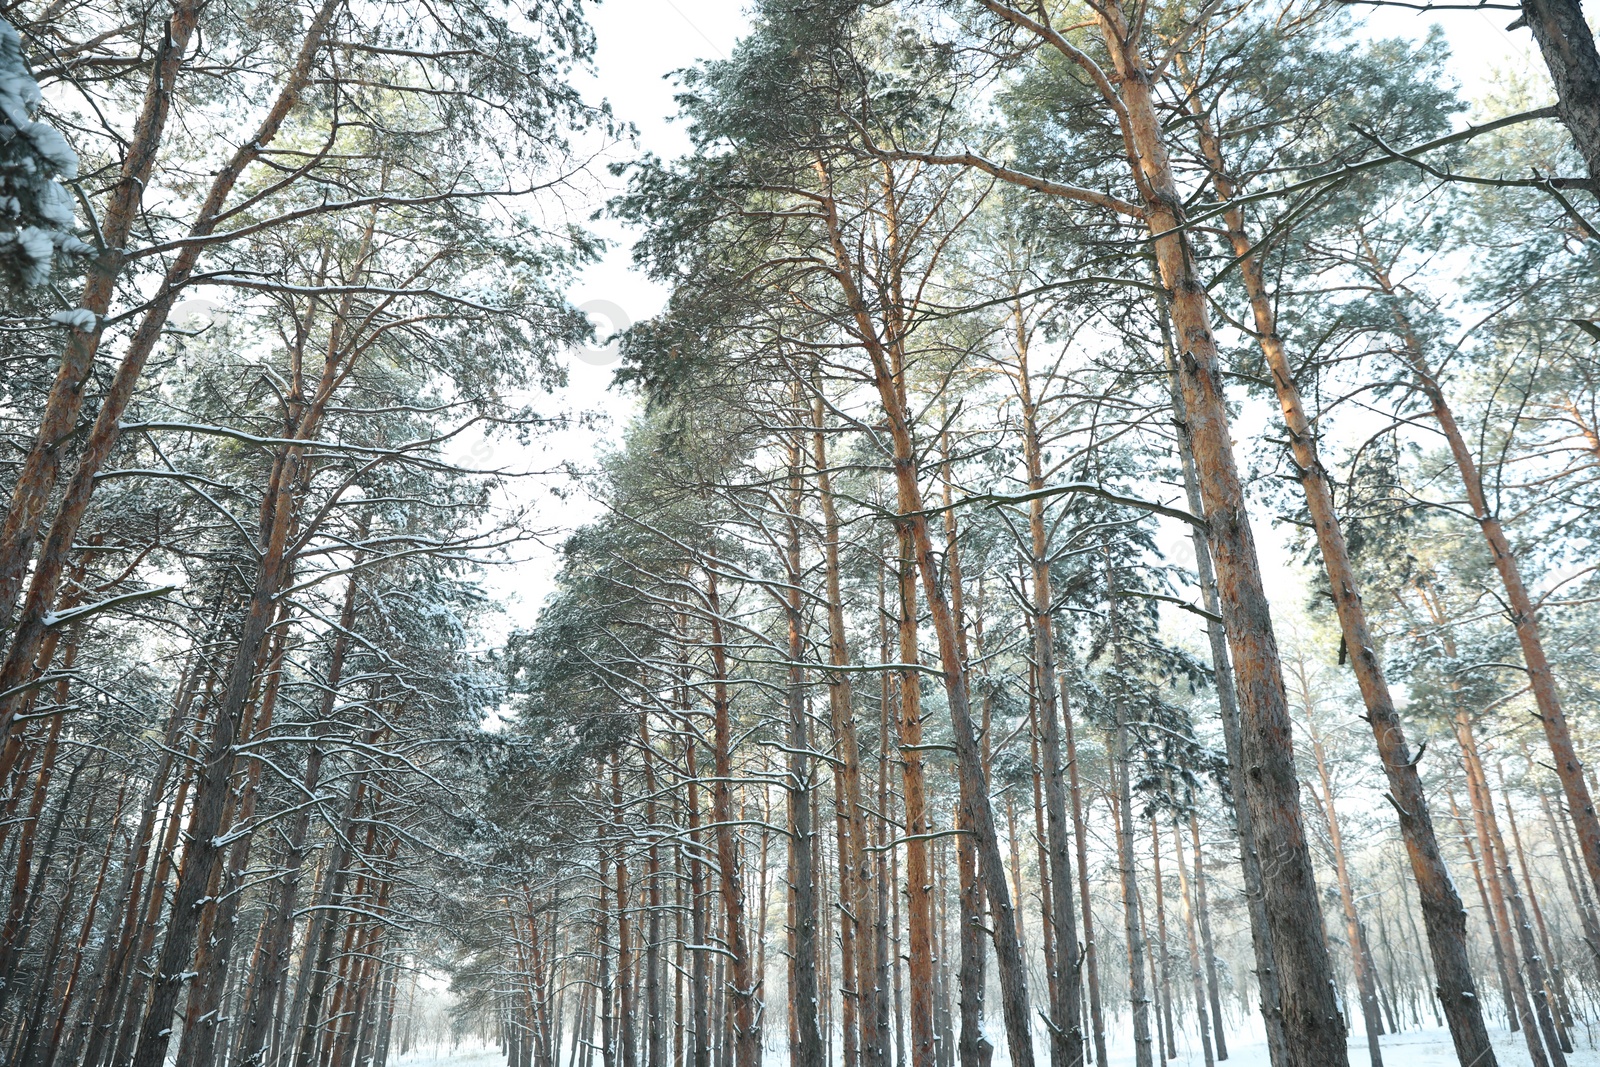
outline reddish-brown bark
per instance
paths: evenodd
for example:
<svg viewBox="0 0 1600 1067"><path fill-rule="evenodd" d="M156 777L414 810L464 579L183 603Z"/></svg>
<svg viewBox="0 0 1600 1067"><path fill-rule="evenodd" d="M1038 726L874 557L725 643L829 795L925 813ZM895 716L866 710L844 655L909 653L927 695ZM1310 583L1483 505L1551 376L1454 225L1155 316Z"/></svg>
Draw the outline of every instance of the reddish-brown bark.
<svg viewBox="0 0 1600 1067"><path fill-rule="evenodd" d="M710 650L713 664L714 774L711 803L724 915L733 1008L728 1018L733 1031L734 1067L759 1067L761 1044L757 1007L759 992L747 942L743 879L739 862L731 784L732 774L732 731L726 648L715 566L707 569L706 601L710 630Z"/></svg>

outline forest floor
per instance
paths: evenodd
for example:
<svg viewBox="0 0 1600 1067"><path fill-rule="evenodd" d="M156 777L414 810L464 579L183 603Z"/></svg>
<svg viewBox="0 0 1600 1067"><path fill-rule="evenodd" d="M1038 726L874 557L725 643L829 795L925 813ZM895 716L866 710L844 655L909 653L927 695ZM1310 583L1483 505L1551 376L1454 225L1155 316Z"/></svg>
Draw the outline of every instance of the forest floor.
<svg viewBox="0 0 1600 1067"><path fill-rule="evenodd" d="M1388 1035L1382 1039L1386 1067L1458 1067L1448 1034L1443 1029L1429 1028ZM397 1067L503 1067L504 1054L496 1047L468 1046L456 1047L425 1045L391 1062ZM1521 1035L1497 1029L1491 1031L1501 1067L1525 1067L1531 1062ZM1262 1042L1249 1042L1231 1047L1227 1067L1269 1067L1265 1046ZM1576 1051L1567 1056L1568 1067L1600 1067L1600 1051L1585 1033L1579 1032ZM1191 1052L1181 1049L1178 1058L1167 1062L1172 1067L1200 1067L1204 1059L1197 1047ZM1363 1036L1350 1044L1350 1067L1368 1067L1365 1040ZM1121 1056L1114 1050L1108 1055L1109 1067L1132 1067L1133 1058L1131 1051ZM781 1049L768 1050L766 1060L773 1067L787 1062ZM1003 1067L1003 1056L995 1057L995 1067ZM1047 1056L1038 1062L1048 1063Z"/></svg>
<svg viewBox="0 0 1600 1067"><path fill-rule="evenodd" d="M1384 1036L1380 1041L1386 1067L1457 1067L1458 1061L1448 1034L1444 1029L1429 1027ZM1490 1028L1500 1067L1528 1067L1530 1059L1522 1034ZM1268 1067L1269 1062L1264 1041L1230 1045L1227 1067ZM1565 1058L1569 1067L1600 1067L1600 1051L1581 1028L1575 1039L1576 1050ZM1365 1035L1361 1034L1350 1042L1349 1067L1368 1067ZM1174 1067L1200 1067L1205 1060L1197 1046L1191 1051L1181 1049L1178 1058L1167 1062ZM1132 1067L1133 1054L1118 1055L1114 1052L1108 1055L1111 1067Z"/></svg>

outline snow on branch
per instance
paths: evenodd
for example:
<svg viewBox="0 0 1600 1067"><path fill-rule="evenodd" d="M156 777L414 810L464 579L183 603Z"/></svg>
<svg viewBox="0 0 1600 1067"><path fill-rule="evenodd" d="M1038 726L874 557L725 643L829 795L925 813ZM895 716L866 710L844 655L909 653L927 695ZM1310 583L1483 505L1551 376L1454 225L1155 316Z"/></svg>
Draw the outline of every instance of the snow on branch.
<svg viewBox="0 0 1600 1067"><path fill-rule="evenodd" d="M143 600L158 598L174 591L179 587L172 585L164 585L159 587L122 594L89 604L82 605L46 615L43 621L46 629L53 629L65 626L112 609Z"/></svg>
<svg viewBox="0 0 1600 1067"><path fill-rule="evenodd" d="M992 507L1026 503L1036 499L1065 495L1089 495L1117 504L1147 511L1182 521L1205 530L1207 524L1203 518L1183 509L1121 493L1093 483L1073 482L1015 494L989 493L971 495L944 507L928 509L923 514L936 515L955 507L974 504L986 504Z"/></svg>
<svg viewBox="0 0 1600 1067"><path fill-rule="evenodd" d="M39 88L23 59L20 36L9 22L0 18L0 264L14 285L38 285L47 280L57 255L89 251L89 246L73 235L74 215L70 198L58 179L75 179L79 159L58 130L33 119L43 100Z"/></svg>

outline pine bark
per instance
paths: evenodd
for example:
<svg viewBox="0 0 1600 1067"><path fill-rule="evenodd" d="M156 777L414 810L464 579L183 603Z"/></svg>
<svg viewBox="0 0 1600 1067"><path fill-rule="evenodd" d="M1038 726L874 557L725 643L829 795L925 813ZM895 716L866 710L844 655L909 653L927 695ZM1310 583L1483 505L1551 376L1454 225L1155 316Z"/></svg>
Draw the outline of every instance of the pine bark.
<svg viewBox="0 0 1600 1067"><path fill-rule="evenodd" d="M1542 54L1556 90L1558 112L1586 164L1595 195L1600 198L1600 56L1579 0L1521 0L1522 16L1518 21L1527 25Z"/></svg>
<svg viewBox="0 0 1600 1067"><path fill-rule="evenodd" d="M1170 943L1167 926L1165 902L1165 888L1161 870L1161 837L1156 818L1153 813L1150 822L1152 858L1152 881L1157 922L1157 936L1159 943L1161 1014L1164 1026L1167 1059L1176 1059L1176 1047L1171 974Z"/></svg>
<svg viewBox="0 0 1600 1067"><path fill-rule="evenodd" d="M1420 754L1414 759L1374 646L1351 557L1334 503L1332 487L1320 457L1316 428L1306 413L1278 326L1276 304L1266 286L1255 243L1245 229L1243 209L1234 205L1222 214L1251 309L1257 341L1271 374L1335 609L1387 779L1424 912L1424 923L1439 985L1435 991L1443 1006L1457 1057L1465 1062L1494 1067L1495 1055L1485 1026L1467 948L1465 911L1443 858L1417 764ZM1233 201L1238 191L1227 169L1220 144L1198 100L1191 91L1189 104L1219 200ZM1378 1056L1377 1046L1369 1041L1371 1055Z"/></svg>
<svg viewBox="0 0 1600 1067"><path fill-rule="evenodd" d="M192 240L176 253L159 290L128 343L79 454L77 465L34 563L26 599L16 620L11 643L0 669L0 692L10 692L25 680L48 628L48 616L56 600L61 578L101 470L113 452L121 432L121 422L147 362L162 335L177 294L190 277L206 245ZM193 239L211 234L226 202L245 171L264 154L301 98L333 16L342 0L325 0L308 24L292 67L253 136L243 142L215 175L188 234ZM98 347L105 314L101 310L94 331L75 330L61 374L79 353L86 359L75 390L80 390ZM27 562L25 535L16 546L0 545L0 582L12 571L16 582ZM9 730L18 704L16 696L0 699L0 733ZM174 14L174 27L196 17L197 5L185 0ZM8 770L9 745L0 757L0 779ZM105 279L104 300L110 301L115 275ZM169 90L153 83L151 92L163 96ZM37 528L37 513L25 523Z"/></svg>
<svg viewBox="0 0 1600 1067"><path fill-rule="evenodd" d="M1517 559L1496 512L1490 506L1480 470L1440 383L1428 361L1424 345L1400 301L1396 287L1386 268L1368 247L1368 269L1381 291L1388 297L1405 358L1450 449L1474 517L1489 548L1493 564L1501 581L1543 730L1554 761L1554 769L1564 789L1590 881L1600 892L1600 824L1582 762L1578 758L1540 631L1537 608L1524 583Z"/></svg>
<svg viewBox="0 0 1600 1067"><path fill-rule="evenodd" d="M786 696L787 723L787 804L792 832L788 842L791 856L794 947L790 1011L799 1040L790 1057L795 1067L824 1067L823 1039L819 1021L820 1002L818 968L819 919L817 902L818 874L816 867L817 837L813 821L813 773L811 767L805 673L806 639L803 606L800 518L803 496L803 443L797 435L790 442L785 553L787 588L784 602L789 662ZM792 398L798 408L799 386L794 386Z"/></svg>
<svg viewBox="0 0 1600 1067"><path fill-rule="evenodd" d="M17 476L0 533L0 633L10 630L46 507L59 475L65 447L76 425L117 283L127 262L127 245L164 138L175 88L204 4L198 0L179 0L162 26L145 92L116 181L98 221L102 250L90 261L79 306L95 315L93 328L68 330L66 347L41 416L38 432ZM0 728L10 727L8 718Z"/></svg>
<svg viewBox="0 0 1600 1067"><path fill-rule="evenodd" d="M1516 1016L1534 1067L1548 1067L1548 1060L1540 1038L1527 987L1516 961L1518 956L1507 905L1507 893L1497 865L1493 823L1495 817L1475 739L1464 712L1456 716L1456 735L1461 751L1480 854L1493 905L1502 954L1516 1007Z"/></svg>
<svg viewBox="0 0 1600 1067"><path fill-rule="evenodd" d="M1185 860L1181 831L1176 820L1172 824L1172 838L1177 868L1190 965L1191 989L1205 1067L1214 1067L1215 1059L1211 1037L1211 1014L1208 1010L1203 966L1195 913L1195 906Z"/></svg>
<svg viewBox="0 0 1600 1067"><path fill-rule="evenodd" d="M236 1063L241 1067L262 1067L266 1060L274 1012L289 968L295 909L307 853L311 808L307 803L290 816L281 863L282 869L271 891L245 997L243 1019L237 1035ZM332 726L332 716L343 682L343 673L355 620L359 575L353 573L347 582L325 676L323 692L301 776L300 788L306 798L318 797L322 789L323 740Z"/></svg>
<svg viewBox="0 0 1600 1067"><path fill-rule="evenodd" d="M1154 1067L1150 1012L1151 1005L1145 970L1146 947L1141 916L1141 901L1133 848L1133 814L1130 775L1129 732L1125 702L1118 691L1112 695L1114 719L1109 739L1111 764L1115 793L1115 820L1127 958L1128 984L1136 1067ZM1120 677L1123 670L1121 643L1117 622L1118 608L1114 597L1108 611L1113 646L1114 668Z"/></svg>
<svg viewBox="0 0 1600 1067"><path fill-rule="evenodd" d="M1087 981L1091 1033L1096 1067L1105 1067L1107 1062L1105 1026L1099 970L1098 951L1094 929L1093 907L1088 874L1086 833L1072 714L1063 701L1065 736L1075 844L1077 852L1077 870L1081 903L1085 969ZM1062 693L1068 690L1063 682Z"/></svg>
<svg viewBox="0 0 1600 1067"><path fill-rule="evenodd" d="M874 382L888 427L900 525L909 536L939 652L940 671L950 712L958 773L972 781L965 819L972 826L979 850L980 869L994 922L992 926L1008 1044L1014 1067L1033 1067L1031 1022L1025 965L1015 931L1014 910L989 798L988 784L971 715L965 665L959 653L956 623L943 587L928 525L904 372L902 323L888 322L881 334L855 281L855 266L842 230L825 165L818 162L819 177L827 190L820 203L836 272L860 343L870 358ZM893 235L895 193L891 182L886 182L888 226ZM895 279L893 309L910 307ZM898 256L898 237L891 236L891 262Z"/></svg>
<svg viewBox="0 0 1600 1067"><path fill-rule="evenodd" d="M707 569L706 602L709 620L713 669L714 757L714 778L711 803L725 925L732 1010L726 1017L732 1030L733 1067L759 1067L761 1046L758 1006L759 993L757 976L753 973L745 929L745 894L735 831L736 821L732 799L732 730L726 648L715 562ZM618 901L619 916L623 903Z"/></svg>
<svg viewBox="0 0 1600 1067"><path fill-rule="evenodd" d="M1365 949L1365 941L1355 903L1355 894L1344 847L1341 827L1335 806L1331 777L1321 736L1315 724L1310 694L1302 677L1302 696L1305 702L1306 721L1321 784L1321 801L1334 859L1341 904L1345 919L1347 940L1354 968L1366 1035L1370 1067L1382 1067L1381 1036L1383 1030L1373 964Z"/></svg>
<svg viewBox="0 0 1600 1067"><path fill-rule="evenodd" d="M886 1038L882 1031L885 991L877 980L876 895L866 821L867 810L862 783L860 752L853 707L854 695L849 673L840 669L827 675L830 721L835 742L836 774L842 793L841 885L848 896L849 909L840 916L841 946L852 961L845 972L846 1027L852 1010L859 1024L859 1047L864 1067L887 1067ZM812 454L823 521L824 576L827 607L829 664L837 668L850 665L842 596L839 524L828 457L824 405L819 391L812 408L813 427Z"/></svg>
<svg viewBox="0 0 1600 1067"><path fill-rule="evenodd" d="M904 891L907 935L908 1005L910 1056L913 1065L932 1065L935 1053L933 969L934 965L932 887L928 852L931 833L924 771L923 736L917 632L918 609L915 562L909 534L902 526L899 536L899 561L898 662L906 668L899 671L898 727L905 840L904 857Z"/></svg>
<svg viewBox="0 0 1600 1067"><path fill-rule="evenodd" d="M1271 931L1266 914L1259 854L1255 847L1254 826L1249 806L1238 801L1245 775L1242 735L1234 676L1209 543L1200 525L1191 527L1191 541L1196 561L1196 572L1207 617L1207 635L1233 795L1226 797L1237 831L1241 871L1255 961L1260 1010L1263 1020L1270 1063L1287 1064L1286 1040L1277 988L1277 973L1271 946ZM1177 425L1178 451L1190 513L1203 517L1205 512L1194 462L1169 315L1164 305L1157 309ZM1218 1022L1218 1057L1227 1059Z"/></svg>
<svg viewBox="0 0 1600 1067"><path fill-rule="evenodd" d="M1217 967L1210 921L1207 880L1197 811L1190 810L1189 827L1194 858L1194 881L1196 890L1198 922L1206 969L1206 980L1217 1060L1223 1061L1228 1058L1220 997Z"/></svg>
<svg viewBox="0 0 1600 1067"><path fill-rule="evenodd" d="M1185 402L1185 421L1205 509L1208 539L1217 572L1220 607L1232 649L1242 725L1243 793L1252 815L1285 1030L1284 1067L1342 1067L1347 1061L1343 1020L1337 1006L1317 889L1300 807L1291 728L1280 662L1241 481L1232 448L1232 433L1210 319L1206 281L1200 276L1153 89L1152 72L1142 53L1143 26L1130 21L1120 1L1097 7L1095 19L1113 66L1111 75L1049 26L998 0L980 0L995 15L1047 42L1090 76L1119 123L1142 201L1137 210L1148 232L1176 328L1180 382Z"/></svg>
<svg viewBox="0 0 1600 1067"><path fill-rule="evenodd" d="M1037 679L1051 896L1051 915L1054 926L1055 965L1051 983L1051 1060L1054 1067L1077 1067L1082 1063L1081 976L1061 749L1060 705L1053 624L1054 606L1044 497L1036 496L1028 502L1029 558L1031 569L1033 656ZM1046 489L1035 399L1028 360L1029 337L1019 306L1015 316L1015 343L1018 361L1016 380L1021 410L1024 454L1031 494Z"/></svg>

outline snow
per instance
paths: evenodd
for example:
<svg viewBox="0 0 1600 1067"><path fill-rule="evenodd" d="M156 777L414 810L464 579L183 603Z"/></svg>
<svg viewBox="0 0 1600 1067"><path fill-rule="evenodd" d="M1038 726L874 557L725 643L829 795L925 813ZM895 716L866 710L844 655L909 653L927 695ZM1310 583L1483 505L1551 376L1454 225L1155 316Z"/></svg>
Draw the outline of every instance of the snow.
<svg viewBox="0 0 1600 1067"><path fill-rule="evenodd" d="M76 178L78 159L59 131L33 119L43 99L22 55L20 38L10 23L0 18L0 263L26 286L46 281L57 255L88 251L89 247L72 233L74 218L72 200L57 178Z"/></svg>
<svg viewBox="0 0 1600 1067"><path fill-rule="evenodd" d="M505 1067L506 1059L504 1053L497 1047L473 1045L455 1048L428 1043L414 1048L405 1056L390 1055L389 1064L393 1067Z"/></svg>
<svg viewBox="0 0 1600 1067"><path fill-rule="evenodd" d="M98 322L98 317L92 310L80 307L72 309L54 312L49 318L52 323L76 329L86 333L94 330Z"/></svg>
<svg viewBox="0 0 1600 1067"><path fill-rule="evenodd" d="M1380 1042L1387 1067L1459 1067L1447 1030L1431 1027L1383 1036ZM1490 1032L1500 1067L1527 1067L1530 1061L1523 1035L1491 1027ZM1270 1067L1265 1046L1260 1040L1236 1046L1230 1036L1228 1067ZM1569 1067L1600 1067L1600 1054L1591 1036L1583 1032L1581 1026L1574 1036L1576 1051L1566 1057ZM1176 1059L1167 1061L1173 1067L1203 1067L1204 1060L1195 1035L1179 1034L1179 1055ZM1368 1067L1369 1062L1365 1037L1358 1020L1349 1045L1349 1067ZM1134 1061L1131 1049L1125 1055L1109 1054L1110 1067L1131 1067Z"/></svg>
<svg viewBox="0 0 1600 1067"><path fill-rule="evenodd" d="M1430 1027L1385 1036L1380 1040L1387 1067L1459 1067L1447 1031ZM412 1050L406 1057L390 1056L391 1067L504 1067L506 1057L498 1048L473 1045L453 1048L430 1044ZM1526 1067L1530 1061L1522 1035L1491 1027L1491 1033L1500 1067ZM1260 1040L1235 1043L1230 1039L1228 1060L1218 1067L1270 1067L1264 1045ZM1576 1051L1566 1057L1569 1067L1600 1067L1600 1053L1595 1044L1598 1039L1583 1031L1581 1025L1575 1035ZM1178 1034L1179 1057L1165 1062L1170 1067L1202 1067L1204 1061L1195 1034ZM1125 1047L1111 1035L1112 1039L1108 1067L1131 1067L1134 1061L1131 1042ZM1350 1041L1349 1067L1369 1067L1365 1037L1359 1033ZM788 1062L783 1050L769 1047L765 1059L768 1067L782 1067ZM1002 1036L994 1061L997 1067L1006 1061ZM1048 1064L1048 1053L1040 1046L1036 1059L1039 1064Z"/></svg>

